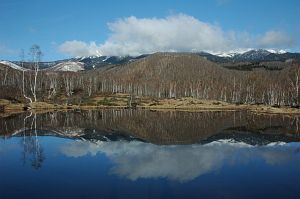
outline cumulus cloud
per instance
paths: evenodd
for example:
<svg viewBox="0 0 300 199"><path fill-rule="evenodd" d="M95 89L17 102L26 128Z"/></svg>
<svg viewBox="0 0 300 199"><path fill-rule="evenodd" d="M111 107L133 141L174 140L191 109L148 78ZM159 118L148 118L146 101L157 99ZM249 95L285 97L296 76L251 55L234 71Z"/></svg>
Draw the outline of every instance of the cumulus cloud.
<svg viewBox="0 0 300 199"><path fill-rule="evenodd" d="M277 48L286 47L290 47L294 45L295 43L294 39L291 36L284 32L276 31L268 31L259 39L258 44L259 46L266 47L279 47Z"/></svg>
<svg viewBox="0 0 300 199"><path fill-rule="evenodd" d="M108 142L101 142L93 143L85 141L67 143L69 144L61 146L61 152L68 157L79 157L87 155L95 155L99 153L103 154L109 158L115 165L109 170L113 174L132 180L136 180L142 178L165 178L182 182L186 182L194 179L202 175L217 171L227 164L232 164L246 163L254 157L263 159L268 164L279 164L286 161L292 160L294 156L293 154L297 149L298 146L289 146L289 144L278 146L253 147L244 143L235 143L224 141L218 141L203 145L198 144L192 145L184 145L162 146L137 141L129 142L124 141Z"/></svg>
<svg viewBox="0 0 300 199"><path fill-rule="evenodd" d="M111 23L108 23L108 27L111 32L107 40L101 44L97 44L94 42L86 43L82 41L67 41L59 47L60 51L73 56L97 55L101 52L102 55L116 55L120 56L129 55L137 55L158 52L195 52L204 51L217 53L230 51L238 49L265 47L271 48L282 47L289 47L293 44L293 40L288 34L278 31L271 31L267 32L261 37L245 32L225 31L218 25L205 22L188 15L182 14L170 16L163 18L137 18L133 16L119 19Z"/></svg>
<svg viewBox="0 0 300 199"><path fill-rule="evenodd" d="M219 26L200 21L193 17L181 14L181 15L170 16L166 18L147 18L139 19L135 17L131 17L117 20L117 21L108 25L112 33L110 37L101 47L102 52L105 54L111 54L124 55L128 54L135 55L160 51L168 51L172 52L181 51L199 51L203 50L208 51L212 51L218 49L223 50L227 50L231 44L231 38L227 36Z"/></svg>
<svg viewBox="0 0 300 199"><path fill-rule="evenodd" d="M86 43L86 42L74 40L72 41L67 41L60 45L59 47L59 51L66 54L73 56L86 56L99 55L100 53L100 49L96 44L95 42Z"/></svg>

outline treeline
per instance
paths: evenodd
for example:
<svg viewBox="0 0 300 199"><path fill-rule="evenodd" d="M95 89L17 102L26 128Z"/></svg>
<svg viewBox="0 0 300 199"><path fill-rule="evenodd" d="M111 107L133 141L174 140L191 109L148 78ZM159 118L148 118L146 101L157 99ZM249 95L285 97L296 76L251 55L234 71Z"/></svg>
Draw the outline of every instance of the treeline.
<svg viewBox="0 0 300 199"><path fill-rule="evenodd" d="M208 100L217 100L234 103L277 105L299 106L300 66L299 62L283 63L285 67L281 70L267 70L264 68L257 68L250 71L236 70L230 70L197 55L190 54L168 53L156 53L145 58L126 64L117 66L104 70L93 70L81 72L51 72L39 71L36 80L36 96L39 101L54 100L62 97L69 99L89 97L106 93L125 93L136 96L149 96L155 98L173 98L190 97ZM2 65L0 68L0 83L1 87L0 98L11 97L22 98L26 97L33 98L34 96L35 71L17 71ZM3 88L9 90L4 93Z"/></svg>

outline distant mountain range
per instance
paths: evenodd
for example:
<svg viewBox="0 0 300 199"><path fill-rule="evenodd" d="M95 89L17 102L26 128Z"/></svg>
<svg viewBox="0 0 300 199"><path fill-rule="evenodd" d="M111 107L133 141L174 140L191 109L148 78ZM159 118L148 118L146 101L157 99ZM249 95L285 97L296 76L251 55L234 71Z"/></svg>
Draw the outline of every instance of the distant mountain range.
<svg viewBox="0 0 300 199"><path fill-rule="evenodd" d="M246 70L249 66L252 67L257 67L257 64L261 62L279 62L283 63L292 62L296 60L300 60L300 53L294 53L282 51L278 51L261 49L257 49L240 53L238 52L217 54L213 54L205 52L191 53L186 54L193 54L198 55L204 57L210 61L220 64L223 64L225 68L243 69L240 65L237 67L237 63L244 63L243 66L247 65ZM76 72L86 70L91 70L101 68L105 68L116 65L120 65L128 63L150 56L147 54L135 57L131 56L120 57L118 56L101 56L79 57L62 60L53 61L49 62L41 62L39 67L43 70L52 71L69 71ZM2 64L18 70L27 70L31 68L31 62L9 61L0 61L1 65ZM279 66L279 69L281 69L285 66Z"/></svg>
<svg viewBox="0 0 300 199"><path fill-rule="evenodd" d="M282 51L278 51L278 52L270 50L260 49L256 49L258 50L250 50L243 53L220 54L212 54L203 52L199 53L198 54L202 56L207 57L207 59L214 62L223 63L228 63L233 62L231 63L240 62L252 62L250 63L257 62L262 62L279 61L284 62L293 60L298 59L300 59L300 53L294 53Z"/></svg>
<svg viewBox="0 0 300 199"><path fill-rule="evenodd" d="M135 57L129 56L124 57L114 56L99 56L79 57L49 62L40 62L39 66L41 70L54 71L67 71L76 72L84 70L91 70L99 68L103 68L115 65L125 64L145 57L149 55L143 55ZM6 65L18 70L27 70L31 68L32 63L30 62L10 61L4 60L6 61L0 61L1 64Z"/></svg>

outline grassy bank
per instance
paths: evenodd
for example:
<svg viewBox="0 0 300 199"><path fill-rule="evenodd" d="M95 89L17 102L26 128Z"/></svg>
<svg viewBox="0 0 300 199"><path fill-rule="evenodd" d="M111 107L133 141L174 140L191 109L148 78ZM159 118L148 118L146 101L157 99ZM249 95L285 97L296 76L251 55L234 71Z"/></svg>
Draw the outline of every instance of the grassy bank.
<svg viewBox="0 0 300 199"><path fill-rule="evenodd" d="M113 95L99 96L95 96L84 100L77 104L64 103L62 104L56 104L49 102L36 102L28 104L23 103L19 103L13 102L8 100L0 99L0 106L3 109L1 114L10 113L17 113L22 112L27 109L34 111L41 112L41 111L82 109L86 110L90 109L113 108L126 108L130 107L147 109L154 110L165 110L188 111L194 112L207 111L229 111L246 110L259 113L287 114L300 114L300 109L293 108L287 107L274 107L263 105L230 104L225 102L218 101L212 100L203 100L191 98L167 99L159 99L147 98L147 97L131 99L128 95L124 94L115 94Z"/></svg>

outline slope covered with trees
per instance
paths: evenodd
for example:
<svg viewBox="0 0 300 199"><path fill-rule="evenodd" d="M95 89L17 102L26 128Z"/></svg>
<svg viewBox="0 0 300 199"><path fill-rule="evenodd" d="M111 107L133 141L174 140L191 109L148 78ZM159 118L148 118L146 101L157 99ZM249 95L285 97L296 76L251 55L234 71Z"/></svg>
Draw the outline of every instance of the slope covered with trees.
<svg viewBox="0 0 300 199"><path fill-rule="evenodd" d="M13 97L18 100L23 100L27 97L34 99L36 94L37 101L42 101L46 100L55 102L56 99L60 98L71 99L75 97L88 97L110 93L125 93L134 96L148 96L154 98L173 98L190 97L208 100L216 100L233 103L299 106L300 66L299 61L287 62L267 62L262 64L274 67L280 66L275 70L269 70L265 67L252 68L251 70L239 70L227 63L227 68L224 64L210 61L205 57L196 54L182 53L156 53L134 61L119 65L114 65L108 68L78 72L46 71L39 71L36 76L36 70L28 71L19 71L8 67L4 65L0 65L0 76L1 98ZM2 92L6 89L14 92Z"/></svg>

